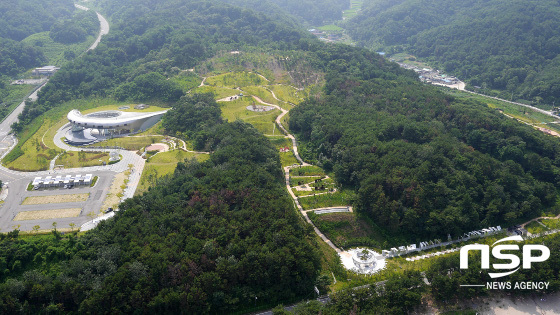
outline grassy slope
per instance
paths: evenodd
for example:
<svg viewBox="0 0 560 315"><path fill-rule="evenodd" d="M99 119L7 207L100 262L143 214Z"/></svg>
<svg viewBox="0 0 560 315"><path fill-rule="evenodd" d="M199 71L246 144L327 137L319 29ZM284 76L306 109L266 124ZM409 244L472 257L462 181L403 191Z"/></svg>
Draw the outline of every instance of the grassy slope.
<svg viewBox="0 0 560 315"><path fill-rule="evenodd" d="M157 179L173 172L176 167L178 162L182 162L186 159L190 159L195 158L199 161L204 161L209 158L209 154L198 154L187 152L180 150L172 150L174 151L163 152L156 154L147 161L141 177L140 182L135 194L140 194L148 190L149 187L155 185L157 181Z"/></svg>
<svg viewBox="0 0 560 315"><path fill-rule="evenodd" d="M64 44L56 42L49 37L49 32L43 32L41 33L33 34L26 38L22 41L41 48L46 58L49 65L61 66L70 61L64 58L64 51L72 51L77 57L88 48L95 40L95 36L88 36L86 40L82 42L74 44Z"/></svg>

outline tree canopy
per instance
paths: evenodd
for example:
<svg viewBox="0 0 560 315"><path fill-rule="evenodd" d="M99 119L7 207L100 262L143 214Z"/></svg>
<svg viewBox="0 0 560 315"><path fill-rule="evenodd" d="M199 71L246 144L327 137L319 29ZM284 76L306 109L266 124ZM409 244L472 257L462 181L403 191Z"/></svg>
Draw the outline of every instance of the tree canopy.
<svg viewBox="0 0 560 315"><path fill-rule="evenodd" d="M345 59L332 56L335 61L326 76L325 96L321 98L310 98L291 111L289 125L304 145L302 152L306 158L316 161L328 171L333 171L340 183L355 190L358 194L356 209L395 235L403 235L411 240L419 241L427 237L459 236L476 228L513 223L540 215L542 211L555 206L557 199L557 188L560 184L560 144L553 138L510 119L481 103L453 98L398 72L385 72L381 78L370 77L376 72L364 67L363 54L349 49Z"/></svg>
<svg viewBox="0 0 560 315"><path fill-rule="evenodd" d="M408 0L402 1L374 0L347 24L350 35L362 45L393 53L405 51L434 63L442 69L465 79L472 85L513 92L516 97L531 100L543 99L550 104L560 97L560 81L551 74L559 72L560 34L560 23L557 17L560 12L560 4L555 0L507 1L493 0L489 1L459 0L446 1L443 6L441 1L429 0Z"/></svg>

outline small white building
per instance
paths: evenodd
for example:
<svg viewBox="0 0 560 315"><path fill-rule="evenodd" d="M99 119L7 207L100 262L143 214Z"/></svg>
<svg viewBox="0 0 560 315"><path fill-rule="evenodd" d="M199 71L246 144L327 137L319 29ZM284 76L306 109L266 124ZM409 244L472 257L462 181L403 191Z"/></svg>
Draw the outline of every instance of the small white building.
<svg viewBox="0 0 560 315"><path fill-rule="evenodd" d="M55 66L43 66L45 67L36 68L32 71L32 75L41 76L50 76L57 72L60 68Z"/></svg>
<svg viewBox="0 0 560 315"><path fill-rule="evenodd" d="M84 184L87 185L91 185L93 176L92 174L86 174L84 180Z"/></svg>

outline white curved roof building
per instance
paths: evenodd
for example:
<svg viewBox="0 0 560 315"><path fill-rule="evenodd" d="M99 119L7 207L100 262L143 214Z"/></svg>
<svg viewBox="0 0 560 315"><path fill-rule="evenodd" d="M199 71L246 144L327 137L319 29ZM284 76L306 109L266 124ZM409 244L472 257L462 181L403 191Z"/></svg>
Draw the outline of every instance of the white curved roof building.
<svg viewBox="0 0 560 315"><path fill-rule="evenodd" d="M146 129L152 126L161 119L161 117L168 111L149 112L145 113L137 112L107 111L102 111L84 115L78 110L74 109L68 113L67 117L70 123L76 126L86 128L115 130L129 130L133 132Z"/></svg>
<svg viewBox="0 0 560 315"><path fill-rule="evenodd" d="M136 132L145 130L157 123L168 110L153 112L126 112L113 110L107 111L102 111L84 115L78 110L74 109L67 114L67 117L72 126L66 135L67 143L78 145L83 145L93 143L109 136Z"/></svg>

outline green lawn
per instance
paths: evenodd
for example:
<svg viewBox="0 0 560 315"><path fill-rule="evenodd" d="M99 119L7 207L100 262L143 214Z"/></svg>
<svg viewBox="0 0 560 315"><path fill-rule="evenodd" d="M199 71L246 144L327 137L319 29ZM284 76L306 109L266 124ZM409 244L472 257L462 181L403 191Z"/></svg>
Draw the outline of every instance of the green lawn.
<svg viewBox="0 0 560 315"><path fill-rule="evenodd" d="M300 204L305 210L309 210L319 208L339 206L345 206L350 205L353 198L351 192L347 191L336 191L338 192L324 194L308 197L300 198L298 199Z"/></svg>
<svg viewBox="0 0 560 315"><path fill-rule="evenodd" d="M315 194L318 194L330 192L335 188L335 182L330 178L325 179L315 182L316 179L320 179L322 177L293 177L293 175L290 179L291 184L293 193L298 197L305 196L311 196ZM305 184L309 184L311 191L299 191L293 186L300 186L297 184L301 182L301 185Z"/></svg>
<svg viewBox="0 0 560 315"><path fill-rule="evenodd" d="M180 150L172 150L174 151L162 152L157 154L147 160L141 177L140 182L135 194L140 194L143 192L148 190L148 187L153 186L156 182L158 178L174 172L178 162L182 162L186 159L190 159L195 158L199 161L205 161L211 156L207 154L198 154L187 152Z"/></svg>
<svg viewBox="0 0 560 315"><path fill-rule="evenodd" d="M77 109L82 110L85 114L89 109L100 108L109 108L121 106L116 101L109 99L83 99L66 102L48 111L31 122L18 137L19 141L17 146L2 160L6 167L16 170L29 171L47 170L50 160L63 150L56 147L53 140L57 130L68 122L66 118L67 113L72 109Z"/></svg>
<svg viewBox="0 0 560 315"><path fill-rule="evenodd" d="M306 93L302 92L304 91L299 91L293 87L286 85L271 85L266 87L274 92L277 98L283 101L291 103L296 105L303 101L304 96L301 95Z"/></svg>
<svg viewBox="0 0 560 315"><path fill-rule="evenodd" d="M241 91L234 89L221 87L205 86L201 86L203 87L198 87L192 90L191 91L192 94L199 93L214 93L216 99L220 99L233 96L242 93Z"/></svg>
<svg viewBox="0 0 560 315"><path fill-rule="evenodd" d="M282 166L282 167L289 166L295 164L299 164L293 153L293 151L288 151L290 152L280 152L280 158Z"/></svg>
<svg viewBox="0 0 560 315"><path fill-rule="evenodd" d="M263 79L262 77L257 74L253 73L245 72L234 72L232 73L227 73L211 77L205 80L205 84L210 86L225 87L233 88L236 87L256 86L268 84L268 80Z"/></svg>
<svg viewBox="0 0 560 315"><path fill-rule="evenodd" d="M247 109L248 106L254 103L257 104L252 98L244 98L233 101L223 102L220 103L222 113L222 117L231 122L240 119L252 124L256 128L263 134L272 134L275 127L275 119L281 112L277 109L266 112L254 112Z"/></svg>
<svg viewBox="0 0 560 315"><path fill-rule="evenodd" d="M304 166L296 168L295 168L291 170L290 175L293 176L324 176L325 174L323 170L320 167L316 166Z"/></svg>
<svg viewBox="0 0 560 315"><path fill-rule="evenodd" d="M290 178L290 185L292 186L296 186L311 183L318 179L322 178L322 176L301 177L296 177L292 176Z"/></svg>
<svg viewBox="0 0 560 315"><path fill-rule="evenodd" d="M64 51L70 51L74 53L76 57L83 53L95 40L95 36L88 36L86 40L83 42L72 44L64 44L56 42L50 38L48 31L31 35L23 40L22 41L30 44L41 49L47 59L47 64L57 66L61 66L70 61L64 58Z"/></svg>
<svg viewBox="0 0 560 315"><path fill-rule="evenodd" d="M372 246L377 248L381 248L384 240L384 236L367 221L358 217L355 213L336 213L317 215L311 212L307 215L317 227L323 233L336 245L340 247L347 248L351 246Z"/></svg>
<svg viewBox="0 0 560 315"><path fill-rule="evenodd" d="M343 28L333 24L329 24L331 25L326 25L316 28L322 31L341 31L345 30Z"/></svg>
<svg viewBox="0 0 560 315"><path fill-rule="evenodd" d="M273 97L270 91L263 87L257 86L247 86L242 89L245 95L253 95L259 98L263 101L267 103L278 105L279 105L280 102Z"/></svg>
<svg viewBox="0 0 560 315"><path fill-rule="evenodd" d="M56 165L63 165L65 169L79 167L98 166L102 165L102 162L109 163L109 153L93 152L84 152L80 154L79 152L67 152L56 159Z"/></svg>
<svg viewBox="0 0 560 315"><path fill-rule="evenodd" d="M127 150L139 150L154 143L160 142L165 137L159 136L129 136L131 137L126 137L110 139L108 140L93 144L92 146L117 146L125 148Z"/></svg>
<svg viewBox="0 0 560 315"><path fill-rule="evenodd" d="M41 136L48 131L53 121L47 120L44 123L37 119L32 122L20 136L20 141L16 147L4 158L5 166L13 170L26 171L34 171L47 170L49 166L50 161L62 150L48 147L41 142Z"/></svg>

